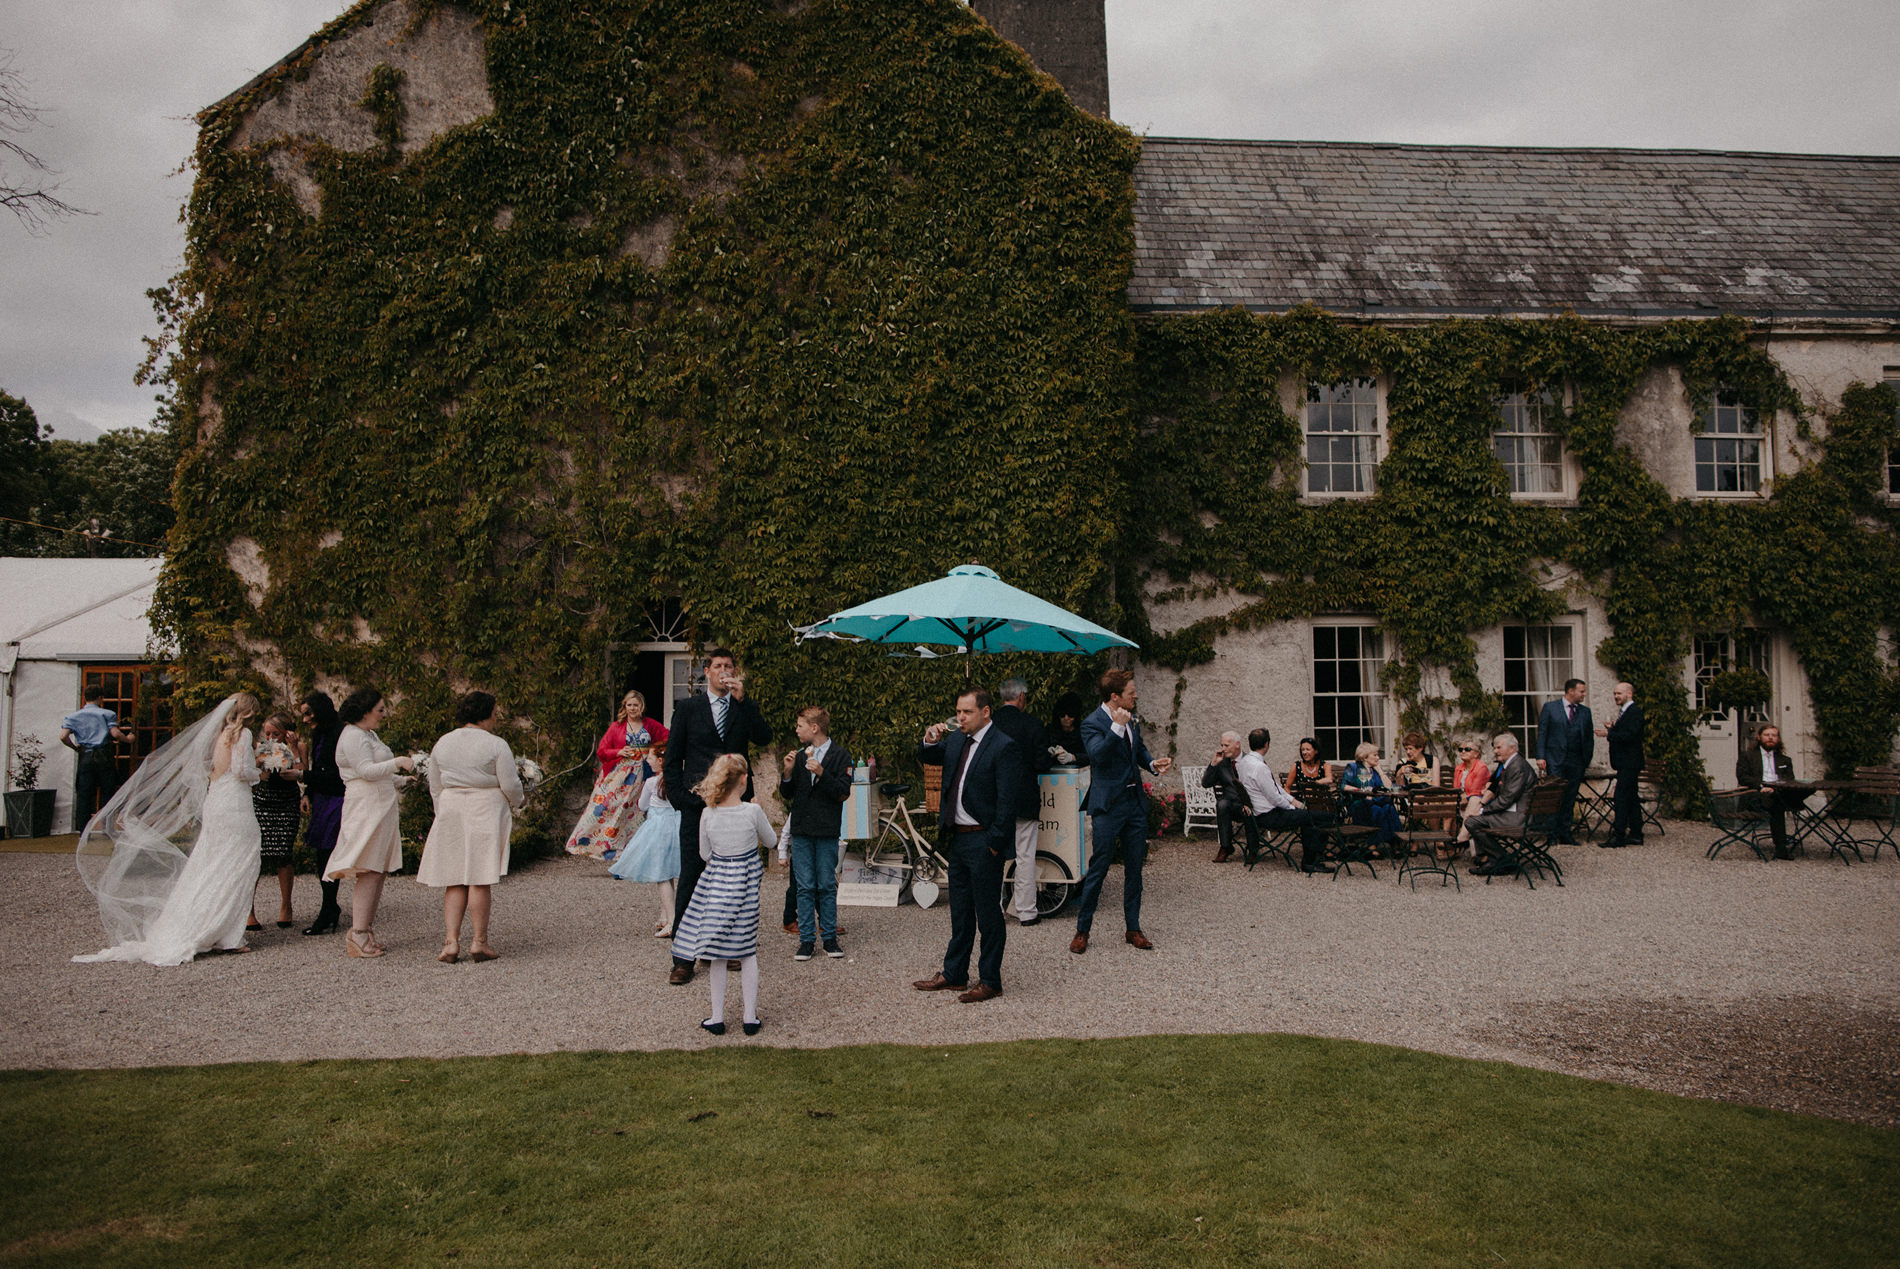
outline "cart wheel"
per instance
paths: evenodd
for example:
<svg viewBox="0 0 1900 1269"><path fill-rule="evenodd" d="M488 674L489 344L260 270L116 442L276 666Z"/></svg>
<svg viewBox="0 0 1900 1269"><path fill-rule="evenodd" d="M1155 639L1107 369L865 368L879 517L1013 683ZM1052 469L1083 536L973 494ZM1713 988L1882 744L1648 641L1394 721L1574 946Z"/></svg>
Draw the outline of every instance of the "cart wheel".
<svg viewBox="0 0 1900 1269"><path fill-rule="evenodd" d="M1066 906L1073 890L1074 884L1063 861L1052 853L1039 851L1037 855L1038 869L1038 881L1036 901L1039 918L1053 916Z"/></svg>

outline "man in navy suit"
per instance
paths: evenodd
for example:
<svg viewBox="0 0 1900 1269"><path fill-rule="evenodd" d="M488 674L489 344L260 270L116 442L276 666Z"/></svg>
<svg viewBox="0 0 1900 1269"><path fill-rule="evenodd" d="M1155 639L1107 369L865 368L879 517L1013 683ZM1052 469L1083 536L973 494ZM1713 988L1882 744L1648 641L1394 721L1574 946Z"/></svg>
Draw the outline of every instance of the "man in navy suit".
<svg viewBox="0 0 1900 1269"><path fill-rule="evenodd" d="M1092 921L1106 873L1119 847L1124 867L1125 942L1145 951L1154 946L1141 929L1142 868L1147 850L1147 796L1140 777L1144 769L1161 776L1171 769L1172 759L1151 760L1133 713L1138 693L1132 672L1111 668L1100 680L1101 707L1081 720L1081 736L1091 764L1091 781L1086 806L1091 815L1091 854L1084 878L1076 933L1070 945L1071 953L1082 954L1087 950Z"/></svg>
<svg viewBox="0 0 1900 1269"><path fill-rule="evenodd" d="M955 732L938 723L928 728L918 752L921 763L944 767L938 841L949 862L948 893L952 930L941 972L912 984L919 991L958 990L961 1003L981 1003L1002 994L1000 971L1006 939L1006 924L1000 905L1004 856L1014 850L1016 808L1024 763L1020 749L992 720L992 698L986 690L972 688L957 697ZM968 987L969 961L979 932L981 939L977 986Z"/></svg>
<svg viewBox="0 0 1900 1269"><path fill-rule="evenodd" d="M1588 687L1581 679L1572 678L1566 681L1562 698L1546 703L1539 716L1538 747L1539 764L1545 774L1563 779L1565 787L1557 809L1551 817L1550 833L1553 841L1574 844L1573 825L1574 806L1585 771L1593 755L1595 742L1591 711L1583 702Z"/></svg>
<svg viewBox="0 0 1900 1269"><path fill-rule="evenodd" d="M1597 728L1596 733L1607 738L1610 765L1615 772L1614 811L1610 837L1603 845L1613 847L1643 844L1643 828L1638 781L1645 763L1643 711L1634 699L1634 688L1629 682L1618 682L1612 691L1618 712L1610 726Z"/></svg>
<svg viewBox="0 0 1900 1269"><path fill-rule="evenodd" d="M681 815L679 856L681 867L676 890L675 930L679 928L704 865L699 852L699 823L706 804L692 788L705 778L715 758L730 752L748 760L750 746L768 743L772 734L757 705L746 697L744 681L731 650L721 647L707 654L706 693L690 697L676 707L663 763L666 798ZM694 976L694 962L675 958L667 981L673 985L687 984ZM750 801L753 793L749 769L744 799Z"/></svg>

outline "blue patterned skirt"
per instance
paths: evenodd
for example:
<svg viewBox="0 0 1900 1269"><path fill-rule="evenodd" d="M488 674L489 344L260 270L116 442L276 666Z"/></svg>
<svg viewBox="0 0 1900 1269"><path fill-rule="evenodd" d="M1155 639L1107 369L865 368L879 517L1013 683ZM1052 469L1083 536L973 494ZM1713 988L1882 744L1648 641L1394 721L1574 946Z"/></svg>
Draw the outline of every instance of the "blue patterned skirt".
<svg viewBox="0 0 1900 1269"><path fill-rule="evenodd" d="M673 940L673 956L679 960L714 959L740 959L757 953L759 917L759 891L764 871L761 855L755 850L739 856L714 856L705 866Z"/></svg>

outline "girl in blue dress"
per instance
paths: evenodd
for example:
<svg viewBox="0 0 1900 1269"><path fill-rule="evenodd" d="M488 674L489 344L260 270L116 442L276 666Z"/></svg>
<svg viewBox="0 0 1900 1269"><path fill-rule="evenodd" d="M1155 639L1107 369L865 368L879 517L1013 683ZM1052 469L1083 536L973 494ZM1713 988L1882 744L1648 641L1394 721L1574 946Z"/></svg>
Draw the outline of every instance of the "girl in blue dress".
<svg viewBox="0 0 1900 1269"><path fill-rule="evenodd" d="M644 822L620 851L609 871L616 878L659 886L660 919L654 932L656 937L669 937L672 932L672 920L675 904L675 885L679 872L679 847L680 813L665 799L663 776L657 774L646 780L639 801L640 810L645 813Z"/></svg>

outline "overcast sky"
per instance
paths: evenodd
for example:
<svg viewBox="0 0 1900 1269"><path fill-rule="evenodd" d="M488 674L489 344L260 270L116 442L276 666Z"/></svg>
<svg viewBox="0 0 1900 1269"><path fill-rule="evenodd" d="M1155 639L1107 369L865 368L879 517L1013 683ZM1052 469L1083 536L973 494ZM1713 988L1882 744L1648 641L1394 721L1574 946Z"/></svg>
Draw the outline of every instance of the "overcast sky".
<svg viewBox="0 0 1900 1269"><path fill-rule="evenodd" d="M1674 147L1877 154L1900 154L1900 111L1895 108L1894 50L1900 49L1900 2L1879 0L1107 0L1112 115L1148 135L1520 145ZM239 87L347 7L347 0L0 0L0 41L46 119L22 141L62 173L61 196L97 214L59 222L35 238L0 213L0 389L28 399L44 422L73 437L151 419L152 392L131 383L154 323L144 294L179 268L188 178L177 171L193 149L193 113Z"/></svg>

